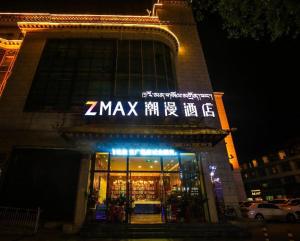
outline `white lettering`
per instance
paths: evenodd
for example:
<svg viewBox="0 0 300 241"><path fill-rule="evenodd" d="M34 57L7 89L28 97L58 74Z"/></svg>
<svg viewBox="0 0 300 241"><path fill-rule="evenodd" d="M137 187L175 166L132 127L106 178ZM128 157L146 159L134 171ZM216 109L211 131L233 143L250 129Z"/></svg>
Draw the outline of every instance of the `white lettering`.
<svg viewBox="0 0 300 241"><path fill-rule="evenodd" d="M195 103L184 103L184 108L185 116L188 117L198 117L198 114L197 109Z"/></svg>
<svg viewBox="0 0 300 241"><path fill-rule="evenodd" d="M129 100L128 102L130 109L130 110L127 115L128 116L130 116L132 112L135 116L138 116L137 111L136 113L135 107L137 106L138 102L134 102L134 104L132 104Z"/></svg>
<svg viewBox="0 0 300 241"><path fill-rule="evenodd" d="M113 115L114 117L119 110L122 114L122 116L125 116L125 114L121 101L118 101L116 106L112 115Z"/></svg>
<svg viewBox="0 0 300 241"><path fill-rule="evenodd" d="M176 115L177 107L175 102L164 102L165 112L165 116L172 116L170 115L177 117L178 117L177 113Z"/></svg>
<svg viewBox="0 0 300 241"><path fill-rule="evenodd" d="M106 106L105 104L102 100L100 103L100 110L99 115L103 116L101 115L103 115L103 109L104 111L108 110L108 114L110 117L111 113L111 106L112 102L110 100L107 104Z"/></svg>
<svg viewBox="0 0 300 241"><path fill-rule="evenodd" d="M204 104L202 106L203 116L206 117L210 117L208 116L215 117L215 114L213 110L212 111L213 104L209 103Z"/></svg>
<svg viewBox="0 0 300 241"><path fill-rule="evenodd" d="M98 102L96 101L88 101L87 100L86 105L91 105L89 109L88 109L84 115L87 116L94 116L98 113L96 112L92 112L93 108L94 109Z"/></svg>
<svg viewBox="0 0 300 241"><path fill-rule="evenodd" d="M158 102L145 102L145 115L147 116L151 116L156 115L154 116L159 116L159 107Z"/></svg>

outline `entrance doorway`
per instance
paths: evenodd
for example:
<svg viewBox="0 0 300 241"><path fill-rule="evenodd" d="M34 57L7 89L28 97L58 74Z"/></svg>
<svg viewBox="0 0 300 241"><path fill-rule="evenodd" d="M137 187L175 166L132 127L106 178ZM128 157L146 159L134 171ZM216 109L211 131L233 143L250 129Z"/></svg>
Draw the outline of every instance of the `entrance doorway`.
<svg viewBox="0 0 300 241"><path fill-rule="evenodd" d="M163 212L163 202L164 196L162 174L159 172L140 172L130 171L129 178L129 201L130 209L129 218L129 222L134 224L139 223L164 223Z"/></svg>
<svg viewBox="0 0 300 241"><path fill-rule="evenodd" d="M110 153L97 152L93 161L93 169L91 173L91 179L89 203L90 210L94 210L94 216L97 221L116 223L149 224L171 222L178 222L184 220L190 221L191 211L193 203L197 206L202 205L199 203L195 203L196 198L204 194L201 188L199 176L199 169L197 165L196 156L192 153L187 153L170 156L115 156ZM189 203L188 204L188 200L193 200Z"/></svg>

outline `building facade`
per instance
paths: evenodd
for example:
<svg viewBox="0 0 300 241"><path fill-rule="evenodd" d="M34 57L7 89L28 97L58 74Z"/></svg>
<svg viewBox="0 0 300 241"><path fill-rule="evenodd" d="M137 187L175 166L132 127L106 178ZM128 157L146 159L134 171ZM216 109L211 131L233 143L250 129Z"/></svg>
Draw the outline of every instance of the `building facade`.
<svg viewBox="0 0 300 241"><path fill-rule="evenodd" d="M77 229L86 220L133 223L150 222L216 222L223 218L225 206L238 207L238 201L244 199L238 164L222 99L222 93L213 93L201 45L192 12L186 1L161 1L153 5L152 13L146 16L116 15L0 13L1 83L0 118L1 187L2 205L25 206L41 206L44 220L62 220L70 223Z"/></svg>
<svg viewBox="0 0 300 241"><path fill-rule="evenodd" d="M254 159L250 162L242 164L242 176L245 184L245 188L248 198L257 199L272 200L278 198L295 198L300 196L300 146L298 141L287 145L283 148L269 153L258 158Z"/></svg>

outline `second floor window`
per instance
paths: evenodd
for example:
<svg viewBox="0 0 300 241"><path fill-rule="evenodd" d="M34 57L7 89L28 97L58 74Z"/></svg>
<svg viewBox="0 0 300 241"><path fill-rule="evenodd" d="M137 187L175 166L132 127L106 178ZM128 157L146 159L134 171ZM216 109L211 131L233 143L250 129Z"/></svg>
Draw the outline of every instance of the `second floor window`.
<svg viewBox="0 0 300 241"><path fill-rule="evenodd" d="M156 91L167 92L176 90L176 82L173 53L168 46L160 42L148 40L127 40L105 39L49 39L44 48L30 91L25 108L26 111L74 111L78 107L82 106L87 100L97 100L105 98L135 98L140 97L142 92L147 90Z"/></svg>

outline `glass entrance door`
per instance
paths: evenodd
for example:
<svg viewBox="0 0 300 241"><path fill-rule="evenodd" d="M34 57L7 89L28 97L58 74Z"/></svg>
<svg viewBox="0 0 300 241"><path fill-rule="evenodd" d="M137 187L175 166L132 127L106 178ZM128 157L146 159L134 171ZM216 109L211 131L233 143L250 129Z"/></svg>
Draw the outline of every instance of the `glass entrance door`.
<svg viewBox="0 0 300 241"><path fill-rule="evenodd" d="M130 206L129 211L129 222L133 224L146 224L160 223L164 222L162 209L163 210L163 190L162 174L159 172L130 172L129 179L129 202Z"/></svg>
<svg viewBox="0 0 300 241"><path fill-rule="evenodd" d="M99 153L95 155L91 176L89 202L89 208L92 218L102 222L119 223L153 223L176 222L204 222L208 212L205 196L203 184L199 176L199 167L195 154L191 153L182 153L178 155L168 156L115 156L110 153Z"/></svg>
<svg viewBox="0 0 300 241"><path fill-rule="evenodd" d="M130 223L162 223L163 221L163 195L163 181L161 169L161 162L160 157L130 157L129 160L129 189L130 217L129 219Z"/></svg>

